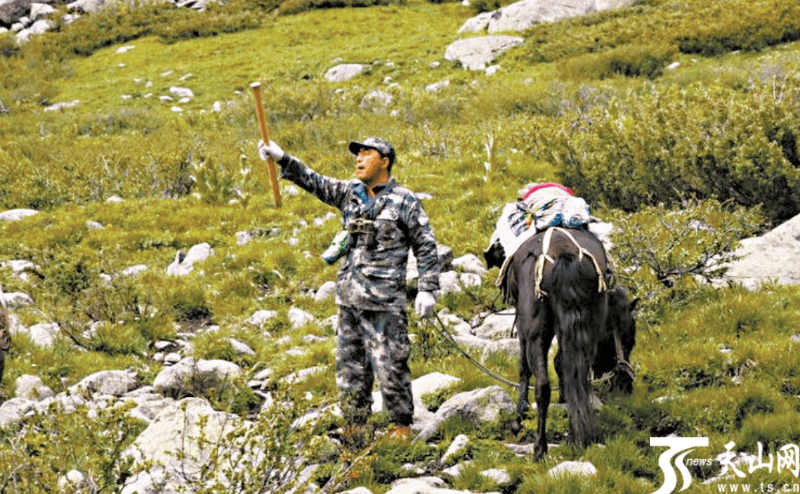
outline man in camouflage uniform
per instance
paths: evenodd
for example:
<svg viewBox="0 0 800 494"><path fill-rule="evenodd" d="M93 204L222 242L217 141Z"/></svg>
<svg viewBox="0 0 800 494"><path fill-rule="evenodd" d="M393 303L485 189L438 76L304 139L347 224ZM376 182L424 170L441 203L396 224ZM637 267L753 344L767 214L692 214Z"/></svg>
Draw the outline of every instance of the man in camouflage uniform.
<svg viewBox="0 0 800 494"><path fill-rule="evenodd" d="M339 326L337 332L336 381L341 393L341 404L347 427L352 428L365 424L371 412L373 381L377 378L386 409L401 435L410 436L413 417L413 402L408 364L410 345L407 333L406 296L405 289L407 260L410 247L418 261L419 278L415 309L422 318L430 315L435 304L434 291L439 290L437 245L433 232L421 203L410 190L396 183L390 176L395 159L393 145L382 139L371 137L360 142L350 142L349 149L356 157L355 173L358 180L339 180L316 173L296 158L285 153L274 142L258 144L261 159L273 158L281 167L281 177L290 180L324 202L341 210L344 228L348 231L337 279L336 303L339 307Z"/></svg>

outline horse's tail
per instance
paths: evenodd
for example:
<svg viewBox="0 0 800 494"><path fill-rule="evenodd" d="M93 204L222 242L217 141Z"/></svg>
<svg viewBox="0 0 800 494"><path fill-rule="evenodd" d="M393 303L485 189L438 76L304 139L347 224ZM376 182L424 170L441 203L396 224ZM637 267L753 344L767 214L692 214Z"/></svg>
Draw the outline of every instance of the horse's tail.
<svg viewBox="0 0 800 494"><path fill-rule="evenodd" d="M598 273L591 259L568 252L563 252L556 258L552 273L553 287L548 287L555 315L558 339L562 354L561 377L564 381L560 387L567 396L562 397L567 403L573 439L577 444L585 446L593 440L593 408L591 404L591 390L589 378L590 369L595 356L598 335L601 334L607 308L605 292L599 289Z"/></svg>

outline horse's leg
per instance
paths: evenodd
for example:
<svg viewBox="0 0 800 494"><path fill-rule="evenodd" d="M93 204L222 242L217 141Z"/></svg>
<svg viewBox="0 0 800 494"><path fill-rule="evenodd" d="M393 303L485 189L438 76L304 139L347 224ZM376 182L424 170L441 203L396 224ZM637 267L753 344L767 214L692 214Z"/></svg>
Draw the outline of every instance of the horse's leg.
<svg viewBox="0 0 800 494"><path fill-rule="evenodd" d="M527 349L529 343L527 337L530 333L531 321L527 320L524 321L518 317L518 335L520 346L519 373L520 382L518 386L519 400L517 406L516 418L512 426L512 433L517 434L522 428L522 421L524 420L526 413L530 408L528 398L529 383L531 374L531 367L528 361L528 353Z"/></svg>
<svg viewBox="0 0 800 494"><path fill-rule="evenodd" d="M546 429L546 422L548 409L551 397L551 388L548 374L547 363L548 352L554 333L554 327L550 309L547 303L536 299L532 289L520 290L518 298L518 313L520 350L520 399L517 412L517 422L521 422L528 407L528 390L530 375L534 373L536 380L536 398L538 421L538 426L534 449L535 461L541 460L547 452ZM520 286L531 287L534 285L520 283ZM529 266L523 266L522 272L533 272L524 269Z"/></svg>
<svg viewBox="0 0 800 494"><path fill-rule="evenodd" d="M556 354L554 358L554 367L558 378L559 398L557 402L562 404L566 403L565 398L564 386L563 369L563 352L560 345L558 345L558 349Z"/></svg>
<svg viewBox="0 0 800 494"><path fill-rule="evenodd" d="M548 353L554 334L554 327L549 307L543 302L536 302L532 336L528 351L528 358L536 378L536 397L538 421L538 426L534 452L536 461L541 460L547 452L546 423L549 406L551 399L551 388L547 365Z"/></svg>

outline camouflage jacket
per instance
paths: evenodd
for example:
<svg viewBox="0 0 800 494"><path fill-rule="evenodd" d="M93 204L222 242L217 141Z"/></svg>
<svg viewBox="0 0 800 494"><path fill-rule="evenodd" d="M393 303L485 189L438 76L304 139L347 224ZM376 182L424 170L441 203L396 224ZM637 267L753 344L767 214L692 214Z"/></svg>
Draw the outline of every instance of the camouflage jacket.
<svg viewBox="0 0 800 494"><path fill-rule="evenodd" d="M418 291L434 291L439 289L439 273L437 247L435 237L421 203L410 190L392 181L372 188L376 196L369 198L366 187L358 180L340 180L318 174L297 159L287 154L278 163L281 167L281 177L290 180L322 201L342 211L342 224L350 233L349 248L340 265L337 280L336 302L340 305L367 310L403 312L406 307L406 272L409 249L412 249L417 260L419 273Z"/></svg>

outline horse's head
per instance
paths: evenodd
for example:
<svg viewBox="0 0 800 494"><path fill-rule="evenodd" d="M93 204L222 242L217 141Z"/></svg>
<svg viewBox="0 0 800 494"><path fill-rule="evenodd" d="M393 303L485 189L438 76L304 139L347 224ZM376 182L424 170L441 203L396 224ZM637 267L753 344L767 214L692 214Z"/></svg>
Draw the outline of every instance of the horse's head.
<svg viewBox="0 0 800 494"><path fill-rule="evenodd" d="M606 322L606 336L600 341L593 368L596 377L603 376L612 371L611 389L616 389L628 393L632 392L634 375L630 362L630 355L635 344L636 328L634 313L639 299L629 300L628 292L623 287L618 285L608 291L608 308ZM615 339L620 343L618 348Z"/></svg>
<svg viewBox="0 0 800 494"><path fill-rule="evenodd" d="M616 332L621 338L625 359L627 360L635 343L635 338L636 328L634 315L635 309L639 299L629 300L628 291L623 287L618 285L609 291L608 296L608 313L607 320L608 330Z"/></svg>

